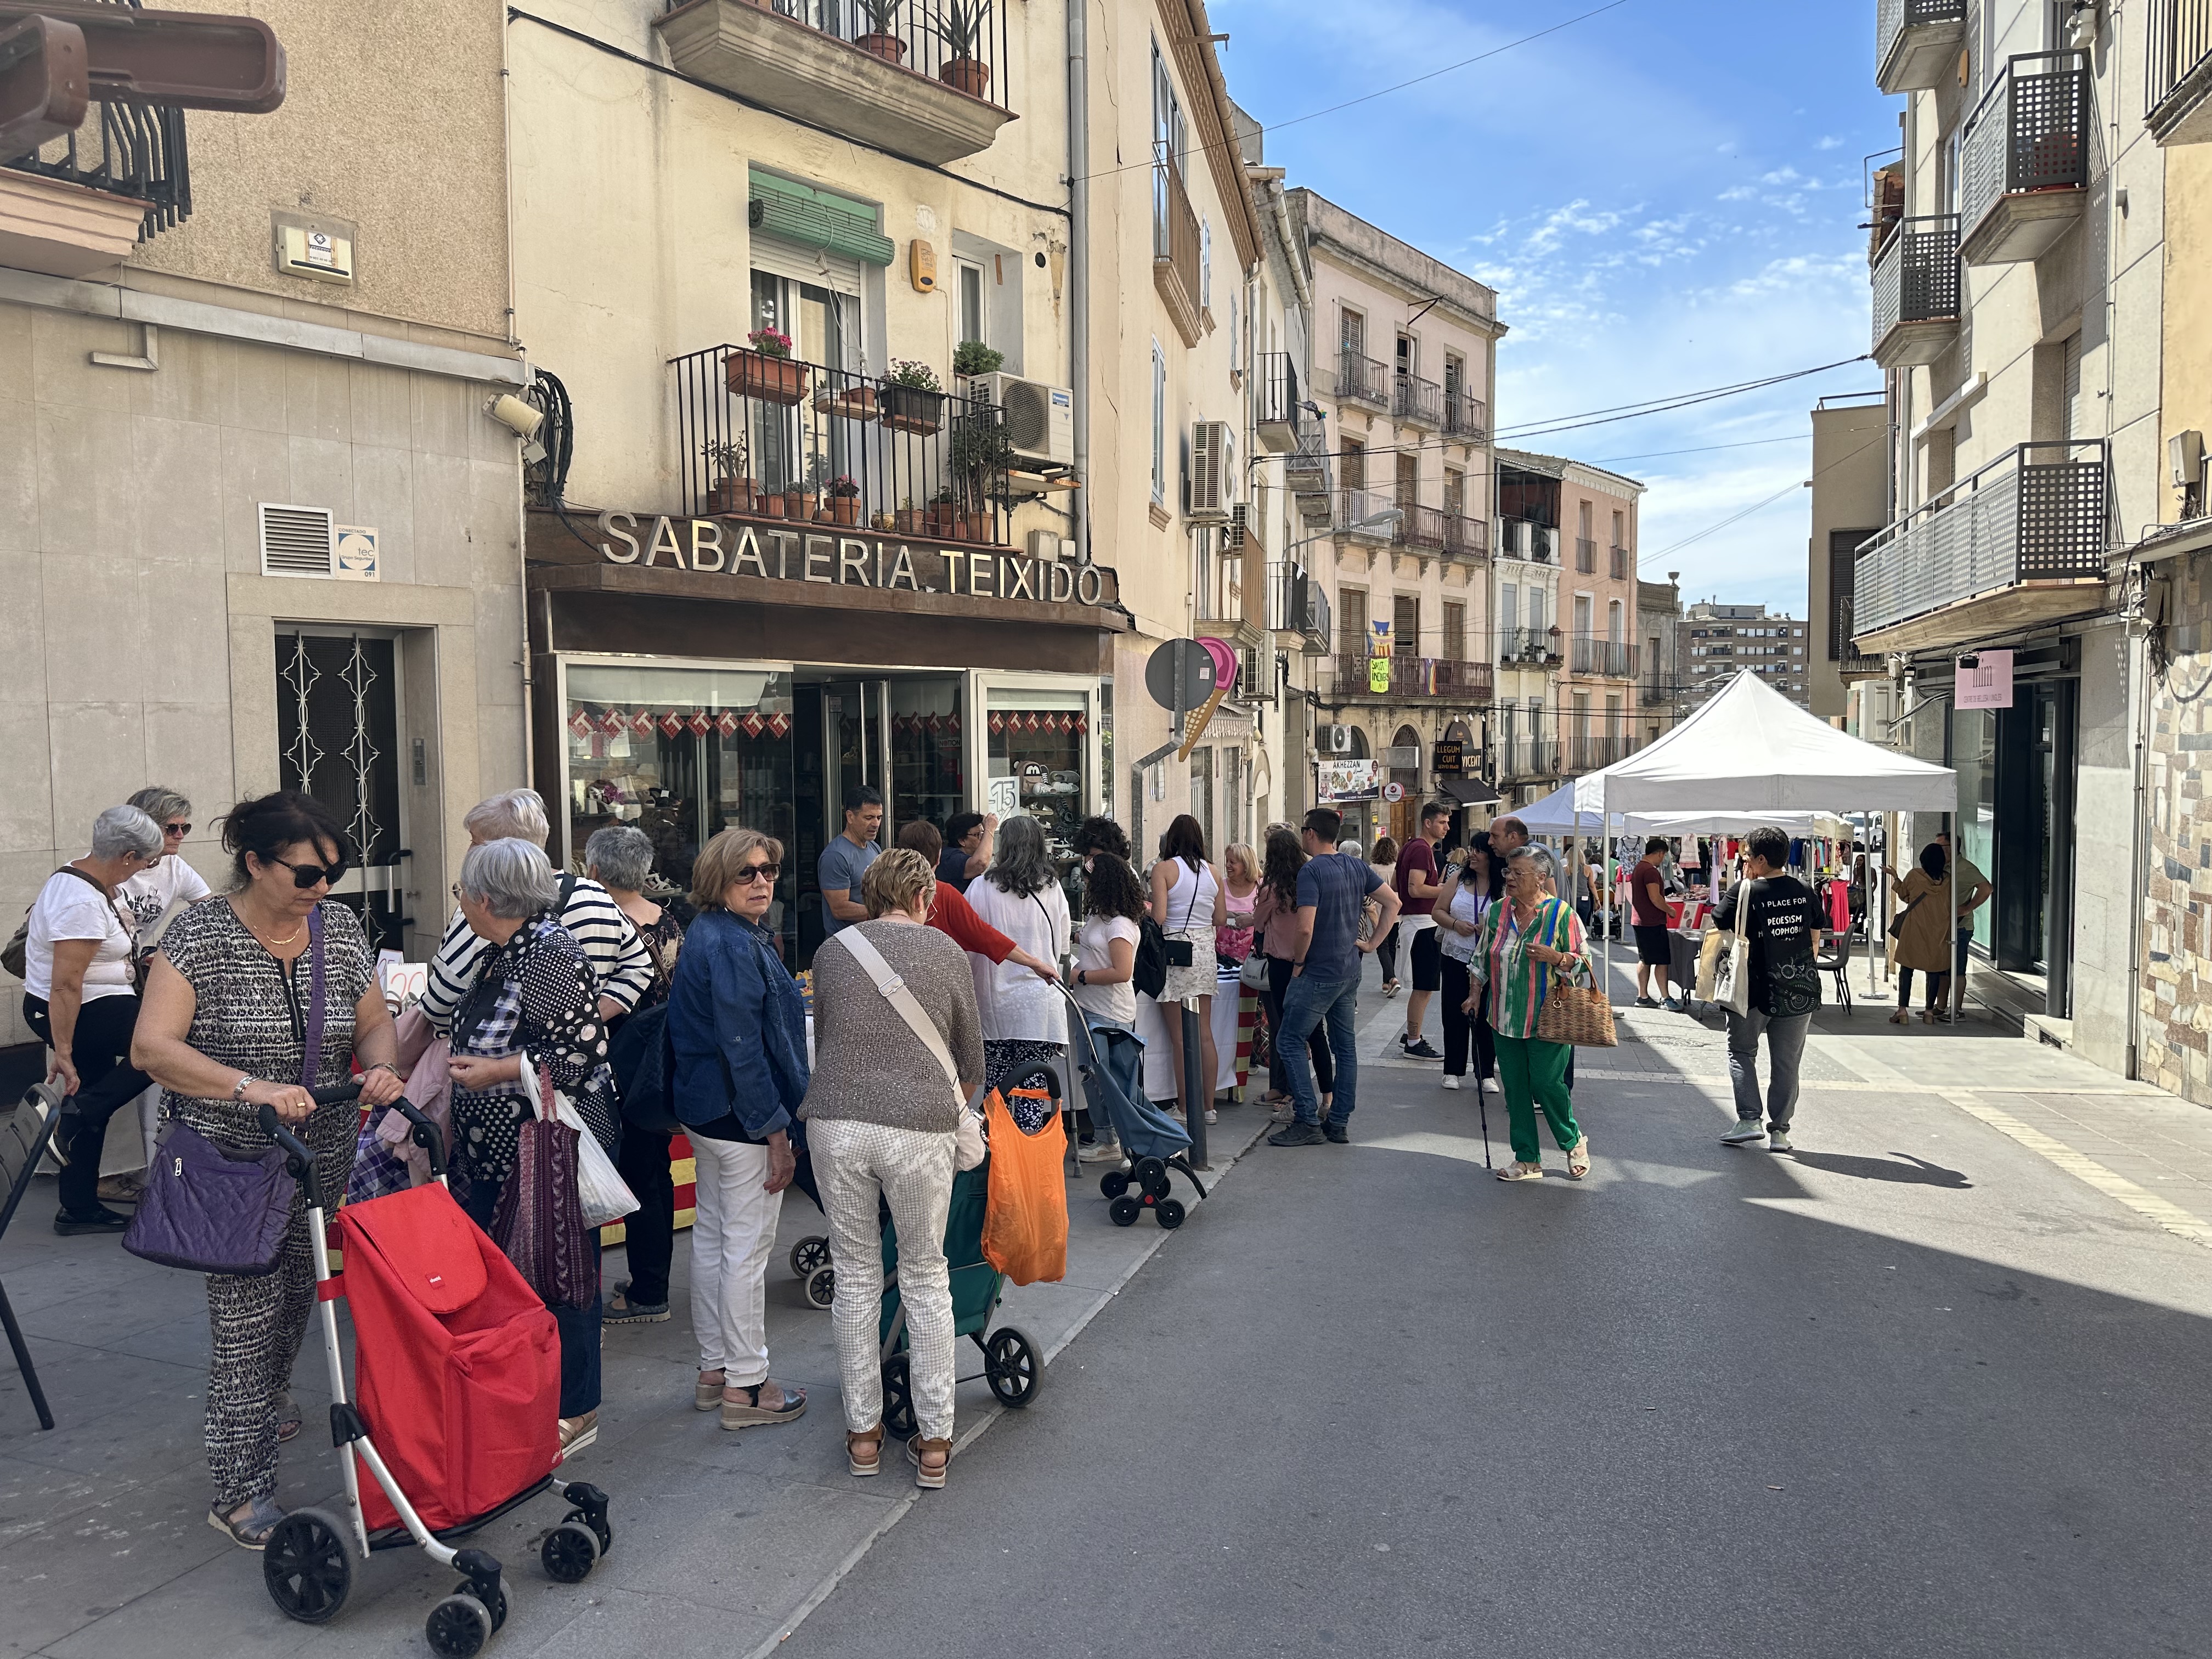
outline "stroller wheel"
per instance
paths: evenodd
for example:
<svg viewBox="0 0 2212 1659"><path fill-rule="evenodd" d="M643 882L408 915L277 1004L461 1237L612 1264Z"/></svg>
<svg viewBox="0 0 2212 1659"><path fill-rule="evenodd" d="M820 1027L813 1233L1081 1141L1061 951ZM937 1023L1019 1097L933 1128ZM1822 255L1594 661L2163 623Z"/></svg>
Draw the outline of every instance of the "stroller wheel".
<svg viewBox="0 0 2212 1659"><path fill-rule="evenodd" d="M1109 1207L1109 1218L1115 1226L1125 1227L1132 1225L1141 1213L1143 1206L1139 1199L1125 1194L1114 1199Z"/></svg>
<svg viewBox="0 0 2212 1659"><path fill-rule="evenodd" d="M826 1310L833 1304L835 1291L835 1267L826 1261L815 1268L806 1276L805 1288L807 1302L815 1308Z"/></svg>
<svg viewBox="0 0 2212 1659"><path fill-rule="evenodd" d="M1102 1176L1100 1185L1102 1194L1110 1199L1117 1199L1127 1191L1131 1182L1131 1174L1126 1170L1116 1170Z"/></svg>
<svg viewBox="0 0 2212 1659"><path fill-rule="evenodd" d="M908 1438L919 1431L912 1404L908 1357L902 1352L885 1361L883 1366L883 1421L889 1434L901 1439Z"/></svg>
<svg viewBox="0 0 2212 1659"><path fill-rule="evenodd" d="M1186 1218L1187 1210L1182 1201L1171 1198L1163 1198L1156 1206L1156 1218L1160 1227L1170 1230L1179 1227Z"/></svg>
<svg viewBox="0 0 2212 1659"><path fill-rule="evenodd" d="M302 1623L320 1624L334 1618L345 1604L350 1588L352 1568L342 1522L325 1511L308 1507L286 1514L268 1538L263 1554L264 1581L275 1605L288 1617Z"/></svg>
<svg viewBox="0 0 2212 1659"><path fill-rule="evenodd" d="M996 1399L1009 1407L1024 1408L1032 1402L1041 1385L1041 1366L1036 1348L1030 1339L1018 1328L1004 1327L990 1334L984 1346L987 1382Z"/></svg>
<svg viewBox="0 0 2212 1659"><path fill-rule="evenodd" d="M425 1635L433 1651L443 1659L472 1659L487 1644L494 1629L491 1613L474 1595L455 1593L434 1605L425 1622Z"/></svg>
<svg viewBox="0 0 2212 1659"><path fill-rule="evenodd" d="M793 1245L789 1258L791 1268L794 1276L803 1280L807 1279L817 1269L828 1264L830 1258L829 1240L824 1237L811 1236L801 1239Z"/></svg>
<svg viewBox="0 0 2212 1659"><path fill-rule="evenodd" d="M581 1582L592 1571L601 1553L597 1534L580 1520L565 1520L546 1535L541 1547L541 1561L549 1577L559 1583L571 1584Z"/></svg>

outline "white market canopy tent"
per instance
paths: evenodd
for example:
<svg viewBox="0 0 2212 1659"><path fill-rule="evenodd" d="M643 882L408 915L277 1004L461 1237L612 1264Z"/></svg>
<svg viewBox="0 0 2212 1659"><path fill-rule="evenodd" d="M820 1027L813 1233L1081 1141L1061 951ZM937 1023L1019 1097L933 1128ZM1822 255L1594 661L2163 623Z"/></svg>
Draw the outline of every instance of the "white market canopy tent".
<svg viewBox="0 0 2212 1659"><path fill-rule="evenodd" d="M1959 808L1954 771L1865 742L1827 725L1744 669L1711 699L1656 742L1577 784L1597 784L1605 810L1622 814L1716 813L1839 812L1917 811L1954 813Z"/></svg>
<svg viewBox="0 0 2212 1659"><path fill-rule="evenodd" d="M1538 801L1512 811L1533 836L1597 835L1601 822L1608 823L1607 835L1664 836L1741 835L1765 824L1780 828L1796 837L1838 834L1837 821L1831 813L1717 811L1648 813L1604 813L1602 798L1605 774L1599 771L1572 781Z"/></svg>

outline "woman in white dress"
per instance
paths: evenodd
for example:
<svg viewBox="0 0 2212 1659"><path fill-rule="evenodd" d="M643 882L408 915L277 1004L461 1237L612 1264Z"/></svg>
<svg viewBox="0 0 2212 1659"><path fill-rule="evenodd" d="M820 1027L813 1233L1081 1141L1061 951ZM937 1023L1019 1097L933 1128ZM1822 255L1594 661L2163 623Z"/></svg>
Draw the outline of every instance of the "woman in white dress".
<svg viewBox="0 0 2212 1659"><path fill-rule="evenodd" d="M1211 1102L1218 1076L1218 1054L1211 1024L1211 1006L1218 979L1215 931L1228 920L1223 887L1218 873L1207 864L1204 831L1193 816L1185 813L1174 818L1161 838L1158 860L1151 874L1152 915L1170 944L1170 962L1158 1000L1164 1014L1178 1094L1187 1122L1193 1110L1204 1110L1208 1123L1216 1121ZM1168 1005L1195 998L1201 1047L1202 1097L1195 1101L1188 1098L1182 1018ZM1189 964L1173 965L1178 943L1189 945Z"/></svg>
<svg viewBox="0 0 2212 1659"><path fill-rule="evenodd" d="M992 865L967 889L966 900L979 919L1013 939L1018 949L1037 961L1058 964L1067 949L1072 929L1066 902L1038 822L1026 815L1010 817L998 830ZM987 1086L1003 1090L1018 1085L1034 1070L1057 1071L1066 1054L1067 1032L1066 1004L1057 988L1013 959L997 963L971 953L969 959L984 1040Z"/></svg>

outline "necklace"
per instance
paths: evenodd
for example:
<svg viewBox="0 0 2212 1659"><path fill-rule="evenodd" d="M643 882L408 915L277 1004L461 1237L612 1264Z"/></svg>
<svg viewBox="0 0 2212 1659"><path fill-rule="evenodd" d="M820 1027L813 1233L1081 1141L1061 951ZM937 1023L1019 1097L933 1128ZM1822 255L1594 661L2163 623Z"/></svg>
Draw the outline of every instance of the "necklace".
<svg viewBox="0 0 2212 1659"><path fill-rule="evenodd" d="M279 939L257 927L234 904L234 912L258 941L271 948L286 946L298 941L305 929L304 921L289 935Z"/></svg>

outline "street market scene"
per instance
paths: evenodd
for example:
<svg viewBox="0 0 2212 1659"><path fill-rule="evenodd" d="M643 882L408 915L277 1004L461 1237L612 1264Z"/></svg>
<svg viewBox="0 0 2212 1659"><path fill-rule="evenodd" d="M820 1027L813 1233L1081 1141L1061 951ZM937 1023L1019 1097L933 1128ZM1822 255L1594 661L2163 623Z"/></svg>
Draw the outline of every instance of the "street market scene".
<svg viewBox="0 0 2212 1659"><path fill-rule="evenodd" d="M1693 38L1650 0L1318 9L1257 0L588 0L204 12L157 0L0 0L0 756L14 761L0 834L0 1659L259 1655L1109 1653L2090 1656L2205 1652L2212 1481L2212 834L2198 827L2211 675L2212 0L1891 0L1805 10L1728 3Z"/></svg>

